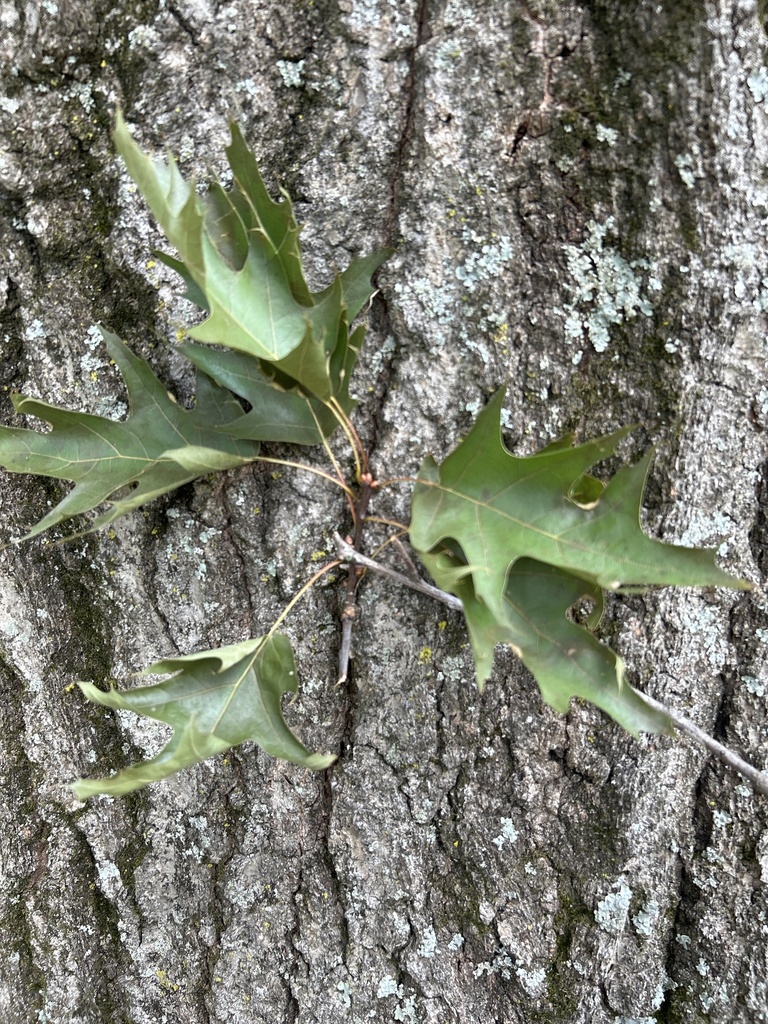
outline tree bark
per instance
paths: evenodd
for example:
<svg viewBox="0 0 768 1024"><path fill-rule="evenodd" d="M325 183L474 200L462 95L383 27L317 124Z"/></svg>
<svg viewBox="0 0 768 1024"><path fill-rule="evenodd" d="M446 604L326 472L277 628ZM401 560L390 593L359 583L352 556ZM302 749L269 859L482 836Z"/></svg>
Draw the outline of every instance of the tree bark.
<svg viewBox="0 0 768 1024"><path fill-rule="evenodd" d="M505 441L523 454L570 430L580 439L636 422L622 456L632 460L653 443L658 453L646 494L646 529L665 540L720 547L721 565L758 583L754 593L667 591L614 599L601 629L626 659L632 684L676 708L759 768L766 768L768 608L762 587L768 561L766 164L768 160L765 3L754 0L462 0L145 0L138 4L48 0L40 4L2 3L0 377L3 423L13 423L12 390L116 417L126 414L120 385L91 326L101 321L146 357L182 402L193 383L173 345L190 314L171 275L150 253L162 240L112 150L109 133L118 103L144 149L179 153L184 172L222 171L228 116L240 122L271 186L287 188L303 221L307 273L318 286L351 257L391 243L397 252L381 271L355 390L362 400L355 419L379 477L413 476L424 454L447 455L492 392L506 382ZM287 713L307 744L339 753L334 766L318 775L275 761L248 745L126 798L76 802L65 785L77 776L106 774L160 747L162 728L85 704L73 680L121 680L155 660L262 634L349 524L339 496L314 478L252 466L192 484L99 534L66 543L11 545L0 556L0 775L0 1015L6 1024L324 1024L334 1022L639 1024L706 1021L739 1024L768 1019L768 804L740 778L685 739L630 738L594 708L575 702L564 718L542 705L534 681L505 650L484 693L477 692L462 616L388 580L362 582L349 680L336 687L340 584L318 586L288 623L302 676L302 697ZM49 481L2 475L4 538L27 530L60 494ZM408 521L407 486L377 496L372 514Z"/></svg>

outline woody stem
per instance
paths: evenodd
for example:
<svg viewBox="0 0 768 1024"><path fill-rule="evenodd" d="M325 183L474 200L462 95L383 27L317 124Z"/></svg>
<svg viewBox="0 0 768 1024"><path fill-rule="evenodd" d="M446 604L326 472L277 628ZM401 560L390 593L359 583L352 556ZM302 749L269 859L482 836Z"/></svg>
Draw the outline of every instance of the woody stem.
<svg viewBox="0 0 768 1024"><path fill-rule="evenodd" d="M358 581L364 570L355 559L350 559L346 582L344 601L341 614L342 633L339 654L339 669L338 684L346 681L348 677L353 625L357 612L356 593ZM360 554L360 550L365 524L365 519L370 498L375 487L372 475L367 472L361 474L359 494L355 506L355 518L354 533L348 543L350 548L356 555Z"/></svg>

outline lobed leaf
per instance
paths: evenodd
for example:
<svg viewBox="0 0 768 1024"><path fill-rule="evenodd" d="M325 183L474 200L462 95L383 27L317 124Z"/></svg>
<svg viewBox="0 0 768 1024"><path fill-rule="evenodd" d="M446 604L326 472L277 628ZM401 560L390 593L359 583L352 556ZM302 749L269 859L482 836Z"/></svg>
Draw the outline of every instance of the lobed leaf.
<svg viewBox="0 0 768 1024"><path fill-rule="evenodd" d="M128 418L121 422L94 415L74 412L23 396L14 396L14 405L18 413L34 416L50 424L51 432L43 433L23 428L0 427L0 464L12 472L36 474L75 482L75 487L24 536L26 540L71 517L87 513L107 502L109 507L91 522L90 531L105 526L121 515L208 472L236 467L254 459L260 450L257 443L232 437L216 428L243 413L233 396L200 374L196 407L190 411L180 407L170 396L145 361L132 354L118 337L102 330L109 354L121 371L128 393L130 409Z"/></svg>
<svg viewBox="0 0 768 1024"><path fill-rule="evenodd" d="M507 643L535 677L545 702L561 713L566 713L571 696L586 699L603 709L629 732L671 732L671 720L642 700L642 696L625 684L623 661L608 647L600 643L590 631L569 618L569 611L581 601L591 602L595 610L586 625L596 626L603 606L602 590L571 574L529 558L520 558L509 570L501 615L497 616L477 596L465 562L457 549L448 546L432 553L421 553L420 557L439 586L462 599L480 686L491 672L495 644Z"/></svg>
<svg viewBox="0 0 768 1024"><path fill-rule="evenodd" d="M184 181L171 157L167 164L151 160L136 145L119 115L114 137L117 148L163 231L178 251L181 259L161 254L161 259L182 275L187 287L186 295L208 312L208 318L189 333L193 339L234 349L255 364L245 375L250 381L261 375L276 382L282 393L292 392L327 403L335 398L347 413L354 406L348 394L349 379L362 341L362 333L349 334L349 325L373 292L369 277L388 255L386 250L354 262L323 291L312 294L303 275L298 229L288 195L278 204L269 197L255 161L236 125L231 126L232 142L226 150L234 181L230 192L214 181L205 195L198 195L192 183ZM213 377L222 383L228 369L213 359L208 363ZM257 415L249 423L261 440L261 423ZM325 417L324 423L331 429L336 425ZM195 362L195 349L186 350Z"/></svg>
<svg viewBox="0 0 768 1024"><path fill-rule="evenodd" d="M270 755L319 771L335 761L335 756L310 752L289 729L282 714L281 699L285 693L297 691L296 665L289 640L278 634L191 655L159 661L145 670L145 674L174 674L160 683L127 691L103 691L87 682L78 683L88 700L115 709L132 711L173 726L172 738L155 758L129 767L109 778L79 780L71 786L79 800L98 794L123 795L251 739Z"/></svg>
<svg viewBox="0 0 768 1024"><path fill-rule="evenodd" d="M508 642L535 676L546 701L563 712L571 695L583 696L604 709L630 731L666 731L670 723L623 683L622 661L595 640L585 628L567 619L568 612L583 596L602 608L602 588L614 590L660 585L749 587L748 582L731 577L715 564L715 552L661 543L646 536L640 524L640 509L650 458L620 470L605 487L586 472L598 461L614 452L626 429L572 448L561 440L526 458L511 455L501 441L500 414L505 392L499 390L480 415L469 434L440 466L428 457L422 465L413 498L411 541L439 585L462 599L473 646L478 682L481 686L491 671L494 643Z"/></svg>
<svg viewBox="0 0 768 1024"><path fill-rule="evenodd" d="M135 144L122 118L118 113L114 137L116 147L165 235L179 252L187 273L205 296L210 315L208 320L192 332L197 338L225 343L271 361L285 356L301 342L306 329L303 306L293 295L285 266L286 248L290 246L297 229L291 230L288 221L293 216L289 203L282 225L276 225L276 217L270 226L280 232L271 234L261 224L259 229L248 231L221 188L214 189L210 198L198 196L193 184L183 179L172 156L167 164L150 159Z"/></svg>

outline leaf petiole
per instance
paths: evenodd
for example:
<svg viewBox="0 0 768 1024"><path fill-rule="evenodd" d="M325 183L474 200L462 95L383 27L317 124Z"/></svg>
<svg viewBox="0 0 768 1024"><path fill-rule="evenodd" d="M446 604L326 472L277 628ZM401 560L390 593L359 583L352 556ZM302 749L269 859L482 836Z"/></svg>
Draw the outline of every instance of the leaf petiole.
<svg viewBox="0 0 768 1024"><path fill-rule="evenodd" d="M406 534L407 534L409 529L408 525L396 520L375 516L366 516L365 523L377 523L388 526L392 526Z"/></svg>
<svg viewBox="0 0 768 1024"><path fill-rule="evenodd" d="M364 474L369 472L367 453L358 433L351 419L344 410L334 395L328 407L336 417L348 439L354 455L356 467L356 480L360 480Z"/></svg>
<svg viewBox="0 0 768 1024"><path fill-rule="evenodd" d="M381 489L392 486L398 483L405 483L416 484L424 482L419 478L411 476L400 476L391 478L378 482L379 489Z"/></svg>
<svg viewBox="0 0 768 1024"><path fill-rule="evenodd" d="M333 467L337 475L338 481L343 481L344 477L339 464L330 446L327 438L320 425L317 415L309 402L308 404L309 410L314 420L324 448Z"/></svg>
<svg viewBox="0 0 768 1024"><path fill-rule="evenodd" d="M255 650L249 660L244 664L239 677L232 688L232 692L222 707L212 729L214 733L227 712L240 686L254 667L259 654L275 634L280 626L293 609L319 579L328 572L341 564L341 559L336 559L322 567L310 578L290 600L266 634L261 638L261 642Z"/></svg>
<svg viewBox="0 0 768 1024"><path fill-rule="evenodd" d="M342 564L342 559L338 558L328 563L327 563L317 571L313 575L290 600L263 638L265 644L274 634L293 609L319 579L321 579L326 573Z"/></svg>
<svg viewBox="0 0 768 1024"><path fill-rule="evenodd" d="M350 499L354 500L355 496L351 488L340 479L320 469L298 462L271 457L263 456L255 456L249 461L269 463L302 470L312 473L325 479L344 491Z"/></svg>

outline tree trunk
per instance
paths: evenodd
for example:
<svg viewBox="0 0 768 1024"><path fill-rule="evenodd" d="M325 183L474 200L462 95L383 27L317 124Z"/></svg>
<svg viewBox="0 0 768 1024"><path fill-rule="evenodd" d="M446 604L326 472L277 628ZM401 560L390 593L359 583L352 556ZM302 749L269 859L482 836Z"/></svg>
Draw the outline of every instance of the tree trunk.
<svg viewBox="0 0 768 1024"><path fill-rule="evenodd" d="M766 798L685 739L631 738L595 709L574 701L565 718L543 706L533 679L502 649L491 682L479 694L461 616L375 577L363 583L349 683L336 687L339 586L319 585L287 622L299 663L303 694L287 713L307 744L339 753L331 769L316 774L272 760L249 744L124 799L76 802L65 784L80 775L103 775L159 749L162 727L85 704L74 679L121 680L157 659L263 634L332 544L332 531L349 529L343 501L312 476L249 467L190 485L99 534L52 546L38 539L0 554L1 649L0 1016L5 1024L330 1024L334 1022L637 1024L708 1021L735 1024L767 1020L768 842ZM580 439L637 423L622 456L634 460L652 443L659 450L646 493L646 529L665 540L720 547L721 565L759 583L768 564L766 163L768 86L764 0L401 0L116 0L2 3L1 193L2 197L2 421L13 423L12 390L120 418L125 400L92 324L102 322L147 358L183 402L193 383L173 345L190 313L172 276L150 253L162 240L112 150L109 134L118 102L144 149L178 152L184 172L222 171L228 116L240 122L271 185L289 190L303 221L307 274L319 286L352 256L392 243L397 251L380 273L355 390L362 400L355 420L379 477L413 476L424 454L446 455L493 391L507 383L505 434L510 449L525 453L570 430ZM631 683L680 710L762 769L766 764L768 606L761 592L667 591L614 599L601 629L627 660ZM4 537L27 530L56 498L58 488L38 478L2 476ZM409 488L403 484L378 498L373 514L408 521Z"/></svg>

